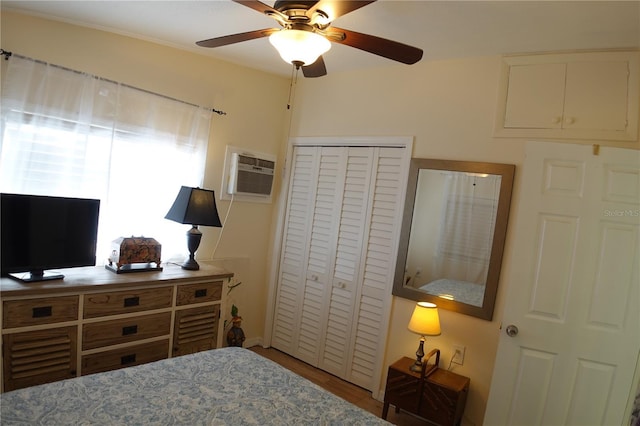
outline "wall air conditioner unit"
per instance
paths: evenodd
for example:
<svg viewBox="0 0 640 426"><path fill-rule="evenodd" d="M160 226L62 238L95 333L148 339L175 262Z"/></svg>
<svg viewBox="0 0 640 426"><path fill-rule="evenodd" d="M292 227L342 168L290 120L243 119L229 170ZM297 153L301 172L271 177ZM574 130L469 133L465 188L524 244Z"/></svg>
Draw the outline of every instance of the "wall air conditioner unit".
<svg viewBox="0 0 640 426"><path fill-rule="evenodd" d="M231 147L227 147L227 158L225 164L227 171L226 175L228 179L224 193L228 198L231 194L238 200L266 202L270 202L275 174L275 156L242 150Z"/></svg>
<svg viewBox="0 0 640 426"><path fill-rule="evenodd" d="M230 178L227 192L233 194L269 196L271 193L274 175L275 162L255 157L234 153L232 157Z"/></svg>

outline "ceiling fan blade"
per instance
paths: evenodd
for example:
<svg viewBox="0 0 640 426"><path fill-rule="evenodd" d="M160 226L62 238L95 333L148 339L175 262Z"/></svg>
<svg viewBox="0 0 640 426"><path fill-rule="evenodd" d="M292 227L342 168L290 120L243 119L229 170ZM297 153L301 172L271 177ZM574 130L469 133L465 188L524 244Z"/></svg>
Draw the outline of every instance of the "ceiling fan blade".
<svg viewBox="0 0 640 426"><path fill-rule="evenodd" d="M423 55L422 49L379 37L334 27L329 27L325 32L326 36L332 41L362 50L396 61L407 64L413 64L419 61Z"/></svg>
<svg viewBox="0 0 640 426"><path fill-rule="evenodd" d="M230 35L213 38L196 42L198 46L211 48L223 46L240 42L266 37L280 30L273 28L269 29L265 29L252 31Z"/></svg>
<svg viewBox="0 0 640 426"><path fill-rule="evenodd" d="M327 73L324 61L321 55L315 62L309 65L302 67L302 71L304 76L308 78L312 78L319 77L326 75Z"/></svg>
<svg viewBox="0 0 640 426"><path fill-rule="evenodd" d="M326 14L328 18L328 21L332 21L339 17L365 6L376 1L377 0L321 0L309 9L308 15L311 16L316 11L320 10Z"/></svg>
<svg viewBox="0 0 640 426"><path fill-rule="evenodd" d="M275 14L280 15L280 12L273 8L257 0L231 0L233 1L247 7L257 11L263 14Z"/></svg>

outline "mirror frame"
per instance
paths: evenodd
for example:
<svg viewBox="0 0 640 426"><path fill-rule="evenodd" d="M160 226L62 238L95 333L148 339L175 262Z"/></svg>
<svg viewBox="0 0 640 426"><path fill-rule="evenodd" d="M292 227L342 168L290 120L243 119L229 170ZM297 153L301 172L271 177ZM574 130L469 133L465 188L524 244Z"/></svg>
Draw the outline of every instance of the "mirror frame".
<svg viewBox="0 0 640 426"><path fill-rule="evenodd" d="M515 172L515 165L509 164L463 161L411 158L398 252L392 295L416 301L427 301L436 303L438 307L487 320L492 320L502 262ZM425 169L477 173L485 173L502 176L501 181L494 234L482 307L475 306L456 301L446 299L404 286L404 279L416 194L419 173L421 169Z"/></svg>

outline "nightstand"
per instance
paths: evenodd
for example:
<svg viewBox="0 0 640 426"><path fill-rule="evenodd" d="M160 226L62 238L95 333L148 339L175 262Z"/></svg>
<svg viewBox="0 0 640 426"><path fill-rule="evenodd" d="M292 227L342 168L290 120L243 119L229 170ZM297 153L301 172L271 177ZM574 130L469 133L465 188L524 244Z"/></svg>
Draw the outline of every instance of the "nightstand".
<svg viewBox="0 0 640 426"><path fill-rule="evenodd" d="M394 405L397 412L401 409L419 416L431 422L441 425L460 425L465 406L470 382L468 378L438 367L436 362L435 367L424 374L411 371L410 366L416 361L407 357L403 357L389 367L385 392L382 418L386 419L388 413L389 405Z"/></svg>

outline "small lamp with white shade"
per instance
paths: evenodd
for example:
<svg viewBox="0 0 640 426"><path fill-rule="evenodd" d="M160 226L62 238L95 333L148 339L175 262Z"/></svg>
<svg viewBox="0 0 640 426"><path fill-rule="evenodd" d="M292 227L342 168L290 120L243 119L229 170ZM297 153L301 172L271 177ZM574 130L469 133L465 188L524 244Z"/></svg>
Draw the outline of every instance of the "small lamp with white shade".
<svg viewBox="0 0 640 426"><path fill-rule="evenodd" d="M437 336L441 334L440 322L437 307L435 304L428 302L418 302L415 307L408 326L409 330L417 334L421 335L419 346L416 352L416 362L410 367L411 371L418 372L422 372L422 358L425 356L424 349L425 336Z"/></svg>

